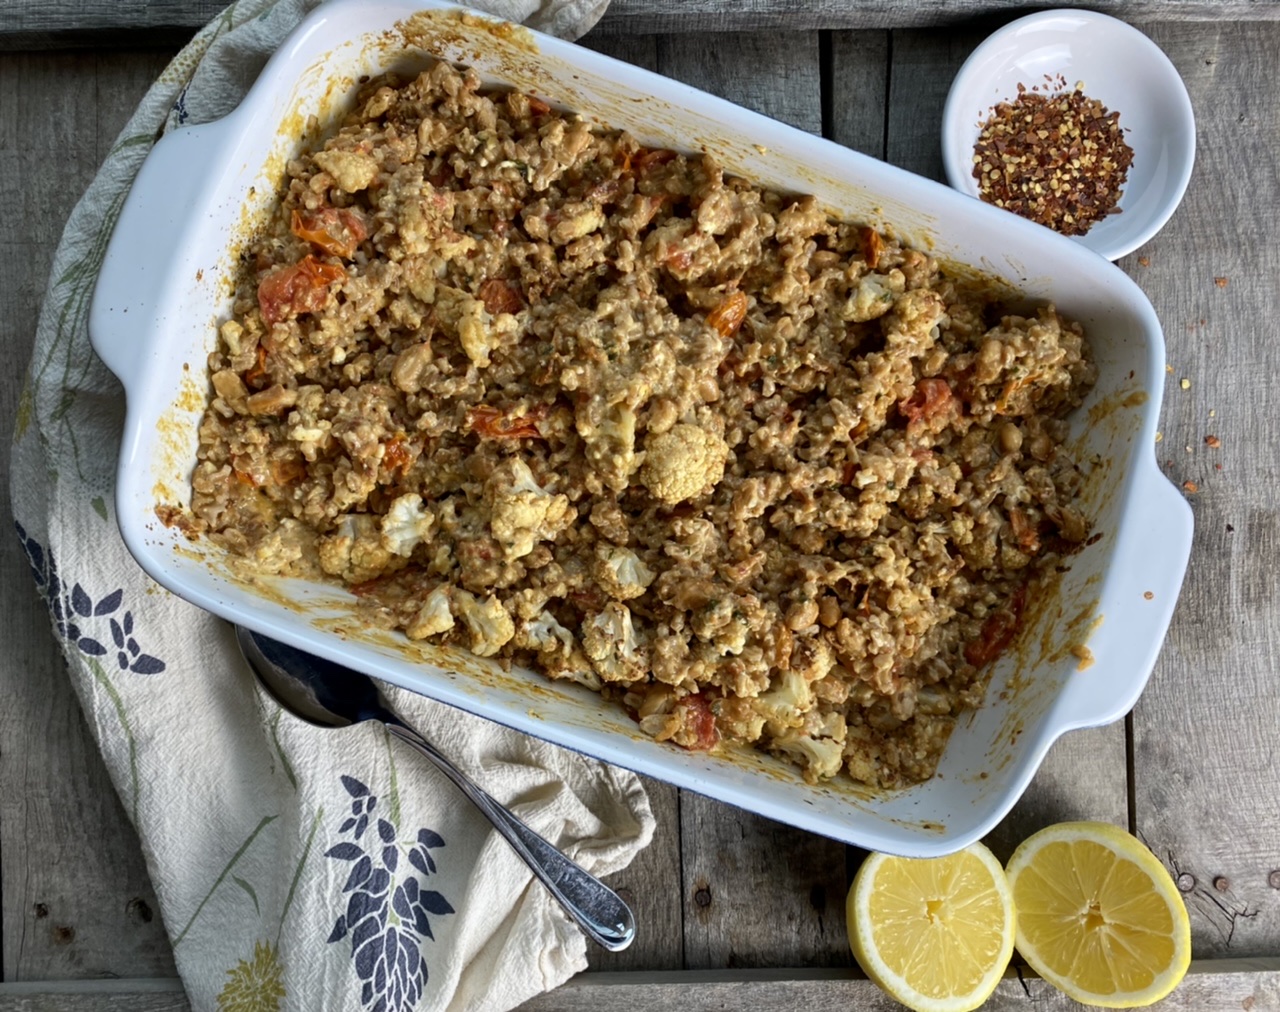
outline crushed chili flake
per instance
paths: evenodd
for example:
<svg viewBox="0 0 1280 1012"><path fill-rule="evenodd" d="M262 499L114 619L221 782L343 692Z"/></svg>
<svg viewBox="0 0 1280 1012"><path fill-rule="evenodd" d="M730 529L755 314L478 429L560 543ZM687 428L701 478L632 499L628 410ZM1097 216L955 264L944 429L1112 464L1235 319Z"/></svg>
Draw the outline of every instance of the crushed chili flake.
<svg viewBox="0 0 1280 1012"><path fill-rule="evenodd" d="M1221 447L1221 442L1219 438L1214 435L1207 435L1204 440L1207 446L1216 449Z"/></svg>
<svg viewBox="0 0 1280 1012"><path fill-rule="evenodd" d="M1226 288L1229 283L1229 278L1225 277L1215 277L1214 280L1215 285L1220 288Z"/></svg>
<svg viewBox="0 0 1280 1012"><path fill-rule="evenodd" d="M1102 103L1085 95L1079 82L1074 89L1050 95L1029 92L1019 83L1017 99L995 105L981 127L973 158L973 171L982 199L1067 235L1084 235L1095 222L1120 211L1118 205L1134 154L1124 139L1118 112L1109 111Z"/></svg>
<svg viewBox="0 0 1280 1012"><path fill-rule="evenodd" d="M1198 492L1199 490L1197 483L1190 480L1188 480L1183 483L1183 488L1186 492L1194 494Z"/></svg>
<svg viewBox="0 0 1280 1012"><path fill-rule="evenodd" d="M1140 266L1145 268L1150 266L1151 262L1149 257L1140 256L1137 261Z"/></svg>

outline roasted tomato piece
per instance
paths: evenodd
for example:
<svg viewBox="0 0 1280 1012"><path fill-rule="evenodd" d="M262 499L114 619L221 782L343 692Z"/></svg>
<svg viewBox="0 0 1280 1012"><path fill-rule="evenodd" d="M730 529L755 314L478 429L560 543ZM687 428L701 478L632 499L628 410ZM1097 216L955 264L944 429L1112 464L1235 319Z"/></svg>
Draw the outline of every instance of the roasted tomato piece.
<svg viewBox="0 0 1280 1012"><path fill-rule="evenodd" d="M258 290L259 305L265 322L271 325L301 313L318 311L325 305L330 284L345 278L346 274L342 267L326 263L309 254L298 263L274 272L260 282Z"/></svg>
<svg viewBox="0 0 1280 1012"><path fill-rule="evenodd" d="M1026 588L1024 584L1018 588L1007 603L988 615L977 638L965 646L964 655L967 661L977 667L984 667L1002 654L1013 641L1019 630L1026 600Z"/></svg>
<svg viewBox="0 0 1280 1012"><path fill-rule="evenodd" d="M870 270L878 270L880 259L884 246L880 233L873 228L865 227L861 230L861 236L864 258Z"/></svg>
<svg viewBox="0 0 1280 1012"><path fill-rule="evenodd" d="M706 322L725 338L731 336L740 328L746 317L748 302L746 294L740 291L735 291L729 295L708 314Z"/></svg>
<svg viewBox="0 0 1280 1012"><path fill-rule="evenodd" d="M706 697L699 692L683 698L676 703L675 711L681 717L680 728L672 738L676 743L692 751L710 751L718 745L721 736L717 726L715 716Z"/></svg>
<svg viewBox="0 0 1280 1012"><path fill-rule="evenodd" d="M654 168L661 166L677 158L677 152L667 149L644 149L635 155L631 161L631 167L637 176L642 176Z"/></svg>
<svg viewBox="0 0 1280 1012"><path fill-rule="evenodd" d="M332 255L344 258L352 257L361 241L368 237L368 229L362 216L354 210L325 207L314 211L293 210L291 221L291 231L297 237Z"/></svg>
<svg viewBox="0 0 1280 1012"><path fill-rule="evenodd" d="M536 408L526 415L511 415L498 408L486 405L481 405L467 410L467 421L469 428L482 438L499 439L526 438L540 438L541 434L536 424L546 413L545 407Z"/></svg>
<svg viewBox="0 0 1280 1012"><path fill-rule="evenodd" d="M490 278L483 282L478 289L478 294L485 307L486 311L493 315L501 313L515 313L524 308L524 301L518 289L509 282L498 278Z"/></svg>
<svg viewBox="0 0 1280 1012"><path fill-rule="evenodd" d="M922 429L936 431L949 420L952 412L960 404L955 398L947 381L939 378L927 378L919 381L913 394L898 405L900 412L909 420L908 429L912 432Z"/></svg>

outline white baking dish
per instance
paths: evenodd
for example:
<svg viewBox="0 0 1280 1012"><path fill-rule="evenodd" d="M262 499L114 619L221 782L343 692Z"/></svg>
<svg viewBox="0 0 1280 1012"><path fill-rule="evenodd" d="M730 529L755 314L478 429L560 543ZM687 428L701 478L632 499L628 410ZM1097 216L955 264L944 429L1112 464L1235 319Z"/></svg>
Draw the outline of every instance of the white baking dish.
<svg viewBox="0 0 1280 1012"><path fill-rule="evenodd" d="M1164 373L1163 335L1149 301L1121 271L1067 239L935 184L671 81L572 45L426 0L332 0L310 15L275 56L236 112L217 122L179 130L160 141L142 168L111 239L89 318L94 348L125 385L128 407L119 467L116 505L122 534L136 559L156 581L203 608L279 639L532 734L788 823L869 848L925 856L958 849L993 827L1023 791L1051 743L1066 730L1115 721L1132 707L1150 674L1180 588L1191 542L1191 510L1156 467L1153 448ZM185 503L206 391L205 359L228 308L237 246L267 204L310 116L324 120L345 101L360 75L425 66L424 52L471 65L492 82L513 85L632 132L647 145L710 150L730 169L782 190L812 193L839 215L888 225L908 240L1011 284L1033 299L1053 301L1086 326L1100 365L1101 381L1073 422L1078 459L1095 460L1085 499L1102 537L1074 558L1052 598L1032 612L1019 646L996 665L986 707L960 720L934 781L898 792L876 793L847 782L808 787L791 767L758 753L696 754L653 742L591 692L518 670L507 673L466 653L412 645L401 636L365 631L353 615L350 595L330 585L238 576L215 548L187 540L157 520L157 506ZM1086 641L1096 661L1084 670L1069 649Z"/></svg>

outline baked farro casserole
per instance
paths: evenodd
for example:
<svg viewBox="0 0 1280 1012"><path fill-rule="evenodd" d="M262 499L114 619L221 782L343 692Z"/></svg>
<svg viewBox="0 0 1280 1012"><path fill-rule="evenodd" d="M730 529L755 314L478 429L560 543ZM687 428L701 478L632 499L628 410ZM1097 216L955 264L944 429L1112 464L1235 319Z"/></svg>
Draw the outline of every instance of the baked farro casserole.
<svg viewBox="0 0 1280 1012"><path fill-rule="evenodd" d="M261 572L330 577L351 587L371 623L583 683L628 709L648 735L696 750L742 741L793 759L811 782L840 774L881 787L929 779L958 714L980 704L990 663L1011 643L1038 581L1089 534L1077 497L1083 476L1065 449L1065 415L1082 401L1097 375L1081 328L1047 307L1019 316L993 290L951 275L934 259L864 225L833 220L813 201L726 176L711 158L646 148L519 92L484 92L476 76L441 63L412 81L383 76L362 86L352 111L328 139L290 162L278 209L245 251L234 309L208 362L213 393L200 430L190 516L165 515L233 551Z"/></svg>

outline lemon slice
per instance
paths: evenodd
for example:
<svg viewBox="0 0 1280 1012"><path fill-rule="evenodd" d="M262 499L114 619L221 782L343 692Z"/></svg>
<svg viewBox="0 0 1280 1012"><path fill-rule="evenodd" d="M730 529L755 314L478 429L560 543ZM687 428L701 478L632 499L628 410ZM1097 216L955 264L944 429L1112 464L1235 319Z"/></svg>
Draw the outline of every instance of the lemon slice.
<svg viewBox="0 0 1280 1012"><path fill-rule="evenodd" d="M1017 946L1024 959L1042 977L1081 1003L1118 1008L1148 1005L1167 996L1187 973L1191 952L1189 920L1181 897L1165 868L1139 840L1115 826L1092 822L1072 822L1052 826L1030 837L1017 848L1008 865L1008 879L1018 913Z"/></svg>
<svg viewBox="0 0 1280 1012"><path fill-rule="evenodd" d="M1014 908L1004 871L992 853L979 843L960 852L938 859L907 859L875 853L866 859L855 878L847 899L847 921L853 953L866 974L895 999L918 1012L968 1012L979 1007L995 989L1011 957L1015 930Z"/></svg>

